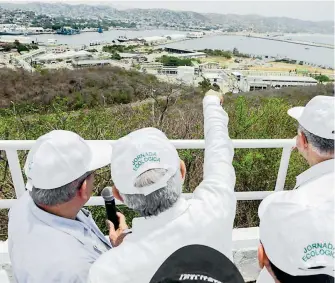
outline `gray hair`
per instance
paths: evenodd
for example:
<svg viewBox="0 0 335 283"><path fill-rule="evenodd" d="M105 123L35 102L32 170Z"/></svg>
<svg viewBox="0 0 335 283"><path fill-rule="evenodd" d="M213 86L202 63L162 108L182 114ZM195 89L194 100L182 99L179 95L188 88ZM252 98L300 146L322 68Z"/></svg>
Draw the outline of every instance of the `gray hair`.
<svg viewBox="0 0 335 283"><path fill-rule="evenodd" d="M65 203L73 199L85 180L92 174L92 172L88 172L83 175L77 179L72 182L58 188L52 189L42 189L33 187L30 194L34 202L39 205L53 206Z"/></svg>
<svg viewBox="0 0 335 283"><path fill-rule="evenodd" d="M176 174L169 179L166 186L162 188L157 190L150 194L146 196L141 194L120 194L122 198L124 203L130 208L137 212L144 217L157 215L173 206L178 199L182 192L182 178L180 170L177 170ZM147 186L155 183L161 179L167 173L167 169L156 169L158 168L148 170L140 175L135 182L135 187L139 188Z"/></svg>
<svg viewBox="0 0 335 283"><path fill-rule="evenodd" d="M299 124L299 131L303 133L305 135L307 142L311 145L313 150L318 153L318 155L325 157L329 156L334 155L334 140L332 139L326 139L315 135L311 133Z"/></svg>

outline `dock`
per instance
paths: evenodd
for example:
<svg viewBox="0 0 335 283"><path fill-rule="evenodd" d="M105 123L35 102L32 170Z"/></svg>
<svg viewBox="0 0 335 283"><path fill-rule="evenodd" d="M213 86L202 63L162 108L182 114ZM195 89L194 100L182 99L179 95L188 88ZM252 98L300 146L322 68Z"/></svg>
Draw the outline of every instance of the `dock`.
<svg viewBox="0 0 335 283"><path fill-rule="evenodd" d="M242 35L247 37L269 40L278 41L288 43L302 45L306 46L319 47L325 48L334 49L334 45L329 44L317 43L301 41L294 40L282 39L275 37L258 35L254 34L250 34L246 35ZM235 34L237 35L241 35L242 34Z"/></svg>

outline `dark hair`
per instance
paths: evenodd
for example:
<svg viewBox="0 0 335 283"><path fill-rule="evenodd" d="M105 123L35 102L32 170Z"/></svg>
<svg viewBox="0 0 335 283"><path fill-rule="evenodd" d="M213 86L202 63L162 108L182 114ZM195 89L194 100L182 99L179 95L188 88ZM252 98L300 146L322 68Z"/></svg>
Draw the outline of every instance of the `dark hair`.
<svg viewBox="0 0 335 283"><path fill-rule="evenodd" d="M293 276L288 274L277 268L274 264L270 262L270 265L273 272L277 279L282 283L334 283L334 277L328 275L322 274L306 276Z"/></svg>
<svg viewBox="0 0 335 283"><path fill-rule="evenodd" d="M307 142L309 143L321 153L329 154L333 154L334 152L334 140L332 139L328 139L317 136L313 134L308 131L303 127L300 124L299 126L299 130L303 133L306 138Z"/></svg>
<svg viewBox="0 0 335 283"><path fill-rule="evenodd" d="M64 203L69 201L74 198L77 192L82 186L85 180L88 179L93 172L92 171L84 174L77 179L70 183L65 185L58 188L52 189L47 190L33 187L30 194L35 203L39 205L43 205L52 206Z"/></svg>

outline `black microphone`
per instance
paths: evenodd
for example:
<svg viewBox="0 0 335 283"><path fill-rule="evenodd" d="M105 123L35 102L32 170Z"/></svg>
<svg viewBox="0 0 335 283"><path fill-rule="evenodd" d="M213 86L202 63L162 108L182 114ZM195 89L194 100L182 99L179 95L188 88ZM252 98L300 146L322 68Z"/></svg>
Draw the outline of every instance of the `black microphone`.
<svg viewBox="0 0 335 283"><path fill-rule="evenodd" d="M101 195L104 198L106 211L107 217L107 219L111 221L114 225L115 230L117 230L119 227L119 221L116 213L117 211L116 210L115 199L112 193L112 188L110 187L106 187L102 190Z"/></svg>

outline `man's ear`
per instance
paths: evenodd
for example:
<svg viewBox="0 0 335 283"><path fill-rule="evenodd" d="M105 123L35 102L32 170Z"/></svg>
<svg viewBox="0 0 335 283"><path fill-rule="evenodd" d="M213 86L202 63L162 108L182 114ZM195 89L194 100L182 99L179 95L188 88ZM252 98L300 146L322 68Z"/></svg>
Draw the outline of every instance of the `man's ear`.
<svg viewBox="0 0 335 283"><path fill-rule="evenodd" d="M302 147L306 149L308 146L308 142L306 137L304 133L300 132L299 131L297 138L298 140L299 138L298 144Z"/></svg>
<svg viewBox="0 0 335 283"><path fill-rule="evenodd" d="M122 202L123 202L123 200L120 194L118 189L114 186L112 186L113 196L118 200Z"/></svg>
<svg viewBox="0 0 335 283"><path fill-rule="evenodd" d="M83 200L88 201L90 198L90 194L87 189L87 178L82 184L81 188L78 190L78 194Z"/></svg>
<svg viewBox="0 0 335 283"><path fill-rule="evenodd" d="M180 168L182 179L184 180L186 175L187 169L186 171L186 166L183 160L180 160Z"/></svg>
<svg viewBox="0 0 335 283"><path fill-rule="evenodd" d="M263 245L260 242L258 249L258 259L260 268L262 269L267 266L269 265L269 260L265 252Z"/></svg>

